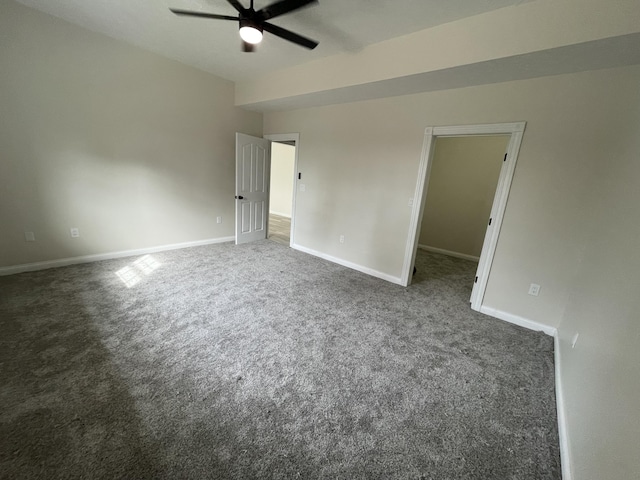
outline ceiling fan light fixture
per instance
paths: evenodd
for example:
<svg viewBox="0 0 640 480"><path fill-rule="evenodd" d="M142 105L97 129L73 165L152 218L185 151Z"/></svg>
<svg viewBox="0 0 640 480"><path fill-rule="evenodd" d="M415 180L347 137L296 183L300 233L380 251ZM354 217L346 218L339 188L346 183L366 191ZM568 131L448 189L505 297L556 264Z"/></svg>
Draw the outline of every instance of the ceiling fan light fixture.
<svg viewBox="0 0 640 480"><path fill-rule="evenodd" d="M249 8L245 8L239 0L226 0L238 12L238 16L234 16L211 13L170 8L169 10L176 15L239 22L239 33L242 40L241 48L245 52L255 52L255 46L262 41L264 30L275 36L308 49L314 49L319 43L286 29L268 22L269 20L297 10L311 4L317 4L319 0L277 0L273 3L257 11L254 8L254 1L251 0Z"/></svg>
<svg viewBox="0 0 640 480"><path fill-rule="evenodd" d="M250 44L258 44L262 41L263 33L262 28L255 23L249 20L240 20L240 26L239 33L242 40Z"/></svg>

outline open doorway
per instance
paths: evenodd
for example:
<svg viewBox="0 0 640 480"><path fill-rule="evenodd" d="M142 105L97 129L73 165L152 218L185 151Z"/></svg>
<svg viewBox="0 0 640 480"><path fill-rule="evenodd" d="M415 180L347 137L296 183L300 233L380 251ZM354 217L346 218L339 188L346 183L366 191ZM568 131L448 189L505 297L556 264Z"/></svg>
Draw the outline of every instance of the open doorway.
<svg viewBox="0 0 640 480"><path fill-rule="evenodd" d="M410 285L422 228L422 222L428 194L430 177L434 163L437 140L441 138L468 136L495 136L506 135L508 139L506 151L502 159L496 188L492 199L490 211L483 239L475 277L473 283L470 301L472 310L481 311L484 296L494 255L496 248L519 150L526 122L519 123L438 127L428 127L425 131L425 136L419 169L413 206L402 277L404 285Z"/></svg>
<svg viewBox="0 0 640 480"><path fill-rule="evenodd" d="M299 138L299 134L271 134L263 137L271 142L270 193L267 239L289 246L293 245L293 239L295 215L295 201L297 170L297 158Z"/></svg>
<svg viewBox="0 0 640 480"><path fill-rule="evenodd" d="M292 215L295 163L295 144L276 142L271 142L271 164L270 187L269 218L267 239L286 245L290 245L291 219Z"/></svg>
<svg viewBox="0 0 640 480"><path fill-rule="evenodd" d="M472 135L464 136L440 137L436 139L425 204L421 224L418 248L429 251L478 262L480 257L504 156L508 147L509 135Z"/></svg>

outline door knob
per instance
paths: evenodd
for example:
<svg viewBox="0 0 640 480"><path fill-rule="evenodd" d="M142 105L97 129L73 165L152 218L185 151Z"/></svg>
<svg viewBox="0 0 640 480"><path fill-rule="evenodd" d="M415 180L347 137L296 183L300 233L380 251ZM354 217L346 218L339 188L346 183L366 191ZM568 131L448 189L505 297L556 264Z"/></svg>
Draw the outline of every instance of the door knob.
<svg viewBox="0 0 640 480"><path fill-rule="evenodd" d="M241 200L245 198L242 196L235 196L236 199L240 199Z"/></svg>

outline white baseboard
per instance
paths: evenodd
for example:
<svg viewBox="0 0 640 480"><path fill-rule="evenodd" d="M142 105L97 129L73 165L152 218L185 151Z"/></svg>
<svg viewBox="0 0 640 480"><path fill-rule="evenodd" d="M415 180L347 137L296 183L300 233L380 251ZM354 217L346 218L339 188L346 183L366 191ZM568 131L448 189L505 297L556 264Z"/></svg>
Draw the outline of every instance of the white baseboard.
<svg viewBox="0 0 640 480"><path fill-rule="evenodd" d="M235 236L225 237L173 244L138 249L97 254L59 259L47 261L30 263L5 267L0 267L0 276L4 276L24 272L41 270L71 265L132 256L142 255L164 251L228 242L235 241Z"/></svg>
<svg viewBox="0 0 640 480"><path fill-rule="evenodd" d="M566 407L564 399L560 364L561 360L559 336L557 332L554 336L554 355L556 404L558 424L559 442L561 462L563 480L572 480L572 473L569 446L568 443L568 435L566 419Z"/></svg>
<svg viewBox="0 0 640 480"><path fill-rule="evenodd" d="M566 409L563 392L561 372L561 358L558 332L556 328L486 306L481 306L480 312L507 322L518 325L531 330L544 332L546 334L554 337L554 365L555 387L556 402L559 442L562 473L562 480L572 480L571 465L570 455L568 445L568 434L566 420Z"/></svg>
<svg viewBox="0 0 640 480"><path fill-rule="evenodd" d="M479 262L479 257L474 256L466 254L455 252L439 248L421 244L417 247L423 250L446 255L467 260L470 260L475 262Z"/></svg>
<svg viewBox="0 0 640 480"><path fill-rule="evenodd" d="M563 480L572 480L570 456L568 445L568 436L560 365L561 359L557 329L528 319L489 307L482 306L480 312L499 319L536 331L541 331L554 337L554 356L556 403L558 423L560 454ZM235 236L225 237L158 246L138 249L82 256L4 267L0 267L0 276L84 263L141 255L191 247L230 242L235 240ZM292 248L300 251L396 284L402 285L401 279L318 251L294 244ZM419 245L419 248L446 254L446 252Z"/></svg>
<svg viewBox="0 0 640 480"><path fill-rule="evenodd" d="M361 272L384 280L395 284L402 285L401 277L395 277L379 271L360 265L311 249L296 244L292 244L291 248L329 261Z"/></svg>
<svg viewBox="0 0 640 480"><path fill-rule="evenodd" d="M550 336L556 336L557 329L548 325L540 323L512 314L483 305L480 309L481 313L491 316L510 323L515 324L534 331L541 331Z"/></svg>
<svg viewBox="0 0 640 480"><path fill-rule="evenodd" d="M275 211L271 211L268 213L280 216L291 219L291 215L289 212L289 214L281 212Z"/></svg>

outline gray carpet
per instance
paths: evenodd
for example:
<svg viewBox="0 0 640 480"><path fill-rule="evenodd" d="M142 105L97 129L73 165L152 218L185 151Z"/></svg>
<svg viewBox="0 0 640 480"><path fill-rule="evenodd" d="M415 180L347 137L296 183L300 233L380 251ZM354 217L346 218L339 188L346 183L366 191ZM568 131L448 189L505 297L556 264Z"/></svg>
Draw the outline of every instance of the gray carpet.
<svg viewBox="0 0 640 480"><path fill-rule="evenodd" d="M224 244L154 254L133 265L136 257L0 277L0 478L315 479L554 479L561 478L555 406L552 338L470 311L468 301L475 263L419 252L415 285L405 289L265 240L244 246Z"/></svg>

